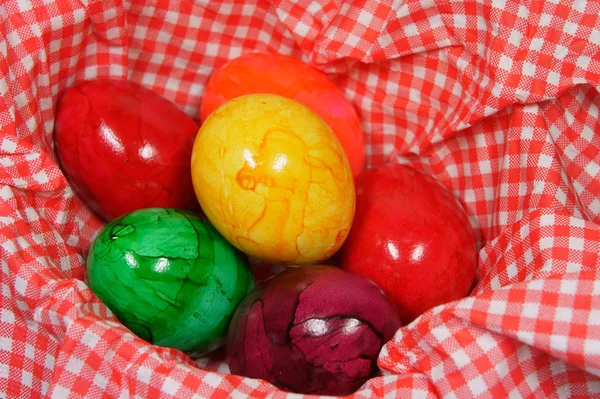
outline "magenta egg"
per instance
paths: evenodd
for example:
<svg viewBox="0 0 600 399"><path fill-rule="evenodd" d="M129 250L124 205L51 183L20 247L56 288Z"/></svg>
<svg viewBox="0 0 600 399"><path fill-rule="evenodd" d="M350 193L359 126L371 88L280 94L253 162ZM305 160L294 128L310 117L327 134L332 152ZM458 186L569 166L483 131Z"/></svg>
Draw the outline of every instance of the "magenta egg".
<svg viewBox="0 0 600 399"><path fill-rule="evenodd" d="M330 266L304 266L287 269L259 285L241 302L234 315L228 331L227 344L228 363L231 373L266 380L284 390L307 394L346 395L355 391L371 377L377 374L377 359L382 346L391 339L401 323L394 305L378 286L361 276Z"/></svg>

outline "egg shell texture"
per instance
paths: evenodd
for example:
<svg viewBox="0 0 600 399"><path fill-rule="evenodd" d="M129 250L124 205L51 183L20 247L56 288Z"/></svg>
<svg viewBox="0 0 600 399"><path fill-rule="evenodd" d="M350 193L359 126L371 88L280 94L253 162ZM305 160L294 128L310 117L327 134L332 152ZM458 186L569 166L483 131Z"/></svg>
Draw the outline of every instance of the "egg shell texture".
<svg viewBox="0 0 600 399"><path fill-rule="evenodd" d="M341 143L349 160L354 176L364 169L366 157L364 147L364 137L359 119L355 110L344 94L324 73L292 56L269 53L249 53L228 62L212 75L204 90L201 106L201 117L203 121L216 109L227 101L242 95L258 93L268 93L284 96L295 100L307 106L323 118L332 129Z"/></svg>
<svg viewBox="0 0 600 399"><path fill-rule="evenodd" d="M357 203L356 216L349 236L338 255L341 267L369 278L383 288L397 304L403 323L407 324L430 308L467 296L474 285L477 262L477 250L474 232L463 207L452 193L431 176L406 165L390 164L367 170L356 178Z"/></svg>
<svg viewBox="0 0 600 399"><path fill-rule="evenodd" d="M268 262L280 264L296 264L317 263L332 256L343 243L351 226L355 204L354 182L347 158L334 134L324 121L308 108L293 100L271 94L255 94L236 98L223 105L205 121L195 141L192 157L192 175L196 194L203 210L213 225L235 246L249 255Z"/></svg>
<svg viewBox="0 0 600 399"><path fill-rule="evenodd" d="M222 344L232 314L241 300L253 287L253 277L244 257L224 239L207 221L185 211L161 208L149 208L130 213L114 220L106 226L94 241L88 257L88 276L90 288L113 312L122 323L142 338L154 344L199 353L207 352Z"/></svg>
<svg viewBox="0 0 600 399"><path fill-rule="evenodd" d="M361 277L331 266L320 265L287 269L261 284L244 299L234 314L229 330L226 344L229 367L233 373L266 380L286 390L302 393L344 395L355 391L369 378L377 373L377 358L382 345L389 340L401 325L394 305L375 284Z"/></svg>
<svg viewBox="0 0 600 399"><path fill-rule="evenodd" d="M194 195L189 166L192 145L199 128L196 122L170 102L156 93L132 82L111 80L81 81L65 90L58 101L54 134L56 149L63 170L71 185L85 203L106 221L138 209L153 207L170 207L179 209L198 210L198 205Z"/></svg>

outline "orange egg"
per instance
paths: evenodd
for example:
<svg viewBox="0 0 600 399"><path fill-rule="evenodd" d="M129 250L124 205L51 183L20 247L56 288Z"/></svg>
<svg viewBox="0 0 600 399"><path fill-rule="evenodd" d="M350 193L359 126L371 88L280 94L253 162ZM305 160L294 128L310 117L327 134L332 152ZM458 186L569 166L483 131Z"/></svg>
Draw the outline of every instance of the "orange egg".
<svg viewBox="0 0 600 399"><path fill-rule="evenodd" d="M210 115L203 124L196 138L192 153L192 175L195 192L204 212L211 222L228 241L246 254L268 262L285 265L317 263L330 257L340 248L347 236L354 216L355 204L354 181L348 160L339 142L329 126L309 108L291 99L271 94L254 94L238 97L226 103Z"/></svg>
<svg viewBox="0 0 600 399"><path fill-rule="evenodd" d="M364 138L359 119L353 107L344 94L324 73L293 57L279 54L261 53L251 53L230 61L223 66L211 77L204 91L201 106L201 119L206 120L210 113L230 99L246 94L265 93L281 95L295 100L307 106L323 118L335 133L347 155L354 177L365 168Z"/></svg>

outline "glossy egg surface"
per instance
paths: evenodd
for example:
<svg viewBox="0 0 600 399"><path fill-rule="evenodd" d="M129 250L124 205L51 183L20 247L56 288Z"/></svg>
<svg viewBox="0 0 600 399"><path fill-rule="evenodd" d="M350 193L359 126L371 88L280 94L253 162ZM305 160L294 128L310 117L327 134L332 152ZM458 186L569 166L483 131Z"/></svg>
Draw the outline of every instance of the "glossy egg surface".
<svg viewBox="0 0 600 399"><path fill-rule="evenodd" d="M281 95L295 100L307 106L324 119L338 137L345 151L354 175L363 170L365 163L364 137L359 119L353 106L338 87L324 73L292 56L272 53L250 53L229 61L212 75L204 91L201 106L201 115L203 122L216 109L226 102L236 97L247 94L266 93Z"/></svg>
<svg viewBox="0 0 600 399"><path fill-rule="evenodd" d="M394 305L378 286L362 277L331 266L320 265L289 268L256 287L242 302L233 316L226 342L229 366L232 373L266 380L285 390L301 393L313 394L345 395L352 393L377 372L377 358L382 347L394 334L401 325Z"/></svg>
<svg viewBox="0 0 600 399"><path fill-rule="evenodd" d="M369 278L383 288L397 304L403 324L407 324L432 307L465 297L473 287L477 263L477 250L474 232L463 207L453 194L431 176L406 165L389 164L362 172L356 179L357 203L355 220L347 241L337 255L342 268Z"/></svg>
<svg viewBox="0 0 600 399"><path fill-rule="evenodd" d="M202 219L189 212L165 208L145 208L117 218L107 224L94 241L88 257L88 278L90 288L124 325L140 337L151 343L198 354L208 352L222 344L231 317L238 304L253 287L253 278L244 256L228 243L210 224L206 219Z"/></svg>
<svg viewBox="0 0 600 399"><path fill-rule="evenodd" d="M354 181L347 158L339 142L327 124L309 108L291 99L271 94L252 94L231 100L215 111L203 124L195 140L192 158L192 177L196 194L204 212L212 223L230 243L249 255L267 262L286 265L317 263L332 256L343 243L351 226L355 207Z"/></svg>
<svg viewBox="0 0 600 399"><path fill-rule="evenodd" d="M168 207L193 210L198 208L193 190L189 165L193 141L199 127L196 122L170 102L156 93L132 82L111 80L81 81L65 90L58 100L54 133L57 153L63 170L72 187L87 205L106 221L138 209L153 207Z"/></svg>

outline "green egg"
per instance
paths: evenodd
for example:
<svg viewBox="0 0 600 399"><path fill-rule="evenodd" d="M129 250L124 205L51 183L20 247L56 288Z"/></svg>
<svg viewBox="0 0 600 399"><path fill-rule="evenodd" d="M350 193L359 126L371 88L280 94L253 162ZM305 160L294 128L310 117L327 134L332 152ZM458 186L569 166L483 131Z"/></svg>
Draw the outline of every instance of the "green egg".
<svg viewBox="0 0 600 399"><path fill-rule="evenodd" d="M122 216L108 223L93 242L88 258L88 280L90 288L124 325L141 338L153 344L200 354L208 352L222 345L231 318L237 306L254 286L254 279L245 257L222 237L210 222L186 211L166 208L150 208L138 210Z"/></svg>

